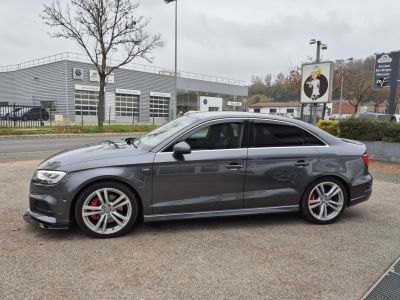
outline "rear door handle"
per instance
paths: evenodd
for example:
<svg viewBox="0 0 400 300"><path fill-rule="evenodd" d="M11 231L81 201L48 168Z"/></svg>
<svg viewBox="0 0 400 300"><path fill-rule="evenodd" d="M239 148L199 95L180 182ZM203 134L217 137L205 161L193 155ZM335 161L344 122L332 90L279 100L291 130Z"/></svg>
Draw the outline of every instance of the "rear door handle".
<svg viewBox="0 0 400 300"><path fill-rule="evenodd" d="M303 160L298 160L300 161L297 161L294 165L298 167L304 167L309 165L310 163Z"/></svg>
<svg viewBox="0 0 400 300"><path fill-rule="evenodd" d="M226 164L226 168L230 170L239 170L243 168L243 165L241 164L232 163L227 165Z"/></svg>

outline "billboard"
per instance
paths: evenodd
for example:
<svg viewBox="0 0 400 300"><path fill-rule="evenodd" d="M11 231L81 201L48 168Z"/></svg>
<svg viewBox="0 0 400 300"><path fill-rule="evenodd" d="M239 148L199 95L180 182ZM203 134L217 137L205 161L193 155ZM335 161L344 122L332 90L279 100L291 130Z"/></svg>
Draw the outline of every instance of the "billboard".
<svg viewBox="0 0 400 300"><path fill-rule="evenodd" d="M303 64L302 67L301 98L301 103L323 103L330 102L332 97L332 85L333 71L332 62L323 62L325 63Z"/></svg>
<svg viewBox="0 0 400 300"><path fill-rule="evenodd" d="M391 53L383 53L381 54L376 54L375 58L375 62L373 82L373 89L377 89L390 88L390 82L391 74L393 67L393 58Z"/></svg>

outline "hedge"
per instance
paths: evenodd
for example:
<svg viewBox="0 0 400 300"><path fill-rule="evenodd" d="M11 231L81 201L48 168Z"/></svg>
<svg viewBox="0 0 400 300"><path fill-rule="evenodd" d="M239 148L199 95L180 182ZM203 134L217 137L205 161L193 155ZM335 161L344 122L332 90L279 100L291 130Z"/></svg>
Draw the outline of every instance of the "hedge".
<svg viewBox="0 0 400 300"><path fill-rule="evenodd" d="M369 119L360 119L350 118L348 119L341 120L337 122L329 120L322 120L317 123L318 127L333 135L345 138L360 140L377 141L400 142L400 124L391 122L385 122Z"/></svg>

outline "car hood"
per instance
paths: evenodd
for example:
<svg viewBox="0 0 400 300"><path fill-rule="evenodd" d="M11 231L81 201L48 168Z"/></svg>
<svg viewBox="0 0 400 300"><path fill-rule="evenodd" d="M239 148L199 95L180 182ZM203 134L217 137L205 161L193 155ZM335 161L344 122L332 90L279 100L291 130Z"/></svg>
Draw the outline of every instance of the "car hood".
<svg viewBox="0 0 400 300"><path fill-rule="evenodd" d="M109 140L98 143L85 145L83 146L60 152L50 157L41 163L36 169L59 170L63 170L65 166L81 163L86 163L91 161L107 159L141 155L149 152L142 149L136 148L132 145L127 144L123 138L119 140Z"/></svg>

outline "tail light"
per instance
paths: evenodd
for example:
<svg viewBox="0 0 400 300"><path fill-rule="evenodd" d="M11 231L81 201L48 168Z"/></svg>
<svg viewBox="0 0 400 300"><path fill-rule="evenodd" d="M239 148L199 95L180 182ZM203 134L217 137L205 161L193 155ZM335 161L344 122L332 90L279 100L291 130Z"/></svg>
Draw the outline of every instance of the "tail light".
<svg viewBox="0 0 400 300"><path fill-rule="evenodd" d="M369 163L369 158L367 153L364 153L362 157L364 162L367 167Z"/></svg>

